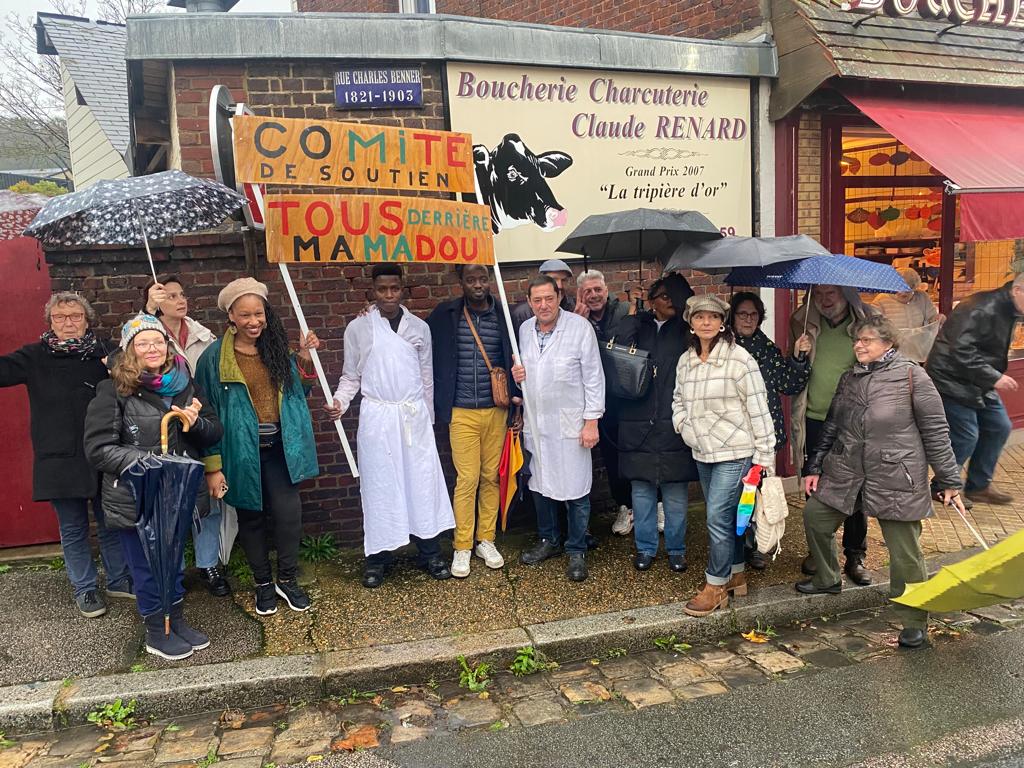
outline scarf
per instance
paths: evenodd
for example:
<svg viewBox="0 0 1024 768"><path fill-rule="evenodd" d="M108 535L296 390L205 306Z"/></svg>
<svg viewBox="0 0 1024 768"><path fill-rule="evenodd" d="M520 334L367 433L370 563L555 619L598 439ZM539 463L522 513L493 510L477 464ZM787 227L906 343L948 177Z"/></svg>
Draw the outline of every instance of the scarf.
<svg viewBox="0 0 1024 768"><path fill-rule="evenodd" d="M92 330L88 329L81 338L73 338L61 340L54 331L49 330L41 335L40 340L48 348L51 353L59 355L79 355L84 358L97 349L98 340Z"/></svg>
<svg viewBox="0 0 1024 768"><path fill-rule="evenodd" d="M866 364L857 363L856 366L859 371L871 372L879 368L893 359L897 355L898 351L894 346L882 355L879 359Z"/></svg>
<svg viewBox="0 0 1024 768"><path fill-rule="evenodd" d="M161 375L151 373L144 371L140 374L139 381L143 387L163 397L174 397L185 389L190 381L190 377L185 359L180 355L175 355L173 365L170 371Z"/></svg>

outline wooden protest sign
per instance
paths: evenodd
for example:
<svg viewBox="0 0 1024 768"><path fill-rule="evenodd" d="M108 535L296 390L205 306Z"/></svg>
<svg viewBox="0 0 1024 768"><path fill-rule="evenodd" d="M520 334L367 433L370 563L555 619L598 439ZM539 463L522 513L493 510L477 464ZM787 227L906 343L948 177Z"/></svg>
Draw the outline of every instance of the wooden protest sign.
<svg viewBox="0 0 1024 768"><path fill-rule="evenodd" d="M335 121L278 118L240 115L232 120L236 179L248 183L452 192L474 192L475 180L470 134Z"/></svg>
<svg viewBox="0 0 1024 768"><path fill-rule="evenodd" d="M272 262L367 263L389 261L449 264L470 263L489 265L494 263L493 239L489 206L430 198L417 198L392 195L348 195L272 194L267 196L266 225L267 259Z"/></svg>

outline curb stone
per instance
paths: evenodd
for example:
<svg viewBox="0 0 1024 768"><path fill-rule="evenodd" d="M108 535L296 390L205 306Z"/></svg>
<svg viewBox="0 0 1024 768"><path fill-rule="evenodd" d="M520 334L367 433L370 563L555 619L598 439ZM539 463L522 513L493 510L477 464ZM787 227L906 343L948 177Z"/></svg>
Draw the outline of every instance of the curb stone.
<svg viewBox="0 0 1024 768"><path fill-rule="evenodd" d="M652 637L675 634L681 642L707 642L755 626L758 622L780 626L796 621L881 606L887 602L888 574L880 570L871 586L846 588L838 595L799 596L789 584L764 588L747 597L731 601L730 608L700 619L683 614L681 602L529 625L511 629L307 655L268 657L156 671L107 675L77 680L68 688L60 681L39 682L0 688L0 732L21 733L63 729L84 723L89 712L117 698L137 700L140 712L165 719L197 711L268 706L284 700L315 700L357 689L370 689L429 678L448 679L458 675L457 655L504 667L519 648L530 644L553 660L566 661L597 656L614 647L634 652L650 649ZM929 572L977 553L975 549L928 559Z"/></svg>

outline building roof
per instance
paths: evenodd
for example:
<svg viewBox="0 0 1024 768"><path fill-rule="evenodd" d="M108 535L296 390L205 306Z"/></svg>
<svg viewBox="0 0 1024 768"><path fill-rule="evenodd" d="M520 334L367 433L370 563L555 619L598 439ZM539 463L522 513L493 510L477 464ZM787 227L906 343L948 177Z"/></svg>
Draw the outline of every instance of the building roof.
<svg viewBox="0 0 1024 768"><path fill-rule="evenodd" d="M49 13L37 13L37 51L42 54L58 55L111 144L122 156L127 150L130 142L127 67L125 57L126 31L123 25Z"/></svg>
<svg viewBox="0 0 1024 768"><path fill-rule="evenodd" d="M770 119L780 119L831 77L953 85L1024 88L1024 29L966 24L957 27L947 20L929 20L921 18L891 18L876 10L849 11L828 0L772 0L772 24L779 57L779 79L772 91Z"/></svg>

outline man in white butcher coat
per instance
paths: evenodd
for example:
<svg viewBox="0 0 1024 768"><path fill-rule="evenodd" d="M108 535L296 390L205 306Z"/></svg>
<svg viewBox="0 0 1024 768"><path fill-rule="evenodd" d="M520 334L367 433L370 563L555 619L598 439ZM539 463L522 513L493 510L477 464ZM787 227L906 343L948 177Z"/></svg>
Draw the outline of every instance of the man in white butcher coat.
<svg viewBox="0 0 1024 768"><path fill-rule="evenodd" d="M417 545L419 565L435 579L449 579L451 574L440 550L439 534L455 527L455 521L436 447L433 429L433 388L431 336L428 326L401 305L403 274L400 264L377 264L372 271L374 306L364 315L351 320L344 333L344 370L334 397L334 406L324 409L333 420L346 412L356 394L362 392L357 439L358 464L364 524L364 549L366 557L362 584L368 588L379 588L392 561L392 552L412 541Z"/></svg>
<svg viewBox="0 0 1024 768"><path fill-rule="evenodd" d="M589 321L579 315L560 309L556 282L543 274L530 281L527 298L535 316L521 325L519 336L522 364L511 369L517 383L524 383L525 407L533 416L526 419L524 430L525 447L532 455L529 484L537 514L539 544L521 555L523 564L533 565L561 554L563 548L570 558L566 576L573 581L584 581L588 575L585 559L590 511L589 495L593 477L591 450L598 442L598 421L605 411L605 383L597 340ZM563 543L559 522L562 501L568 508L568 531ZM539 435L531 433L535 426Z"/></svg>

